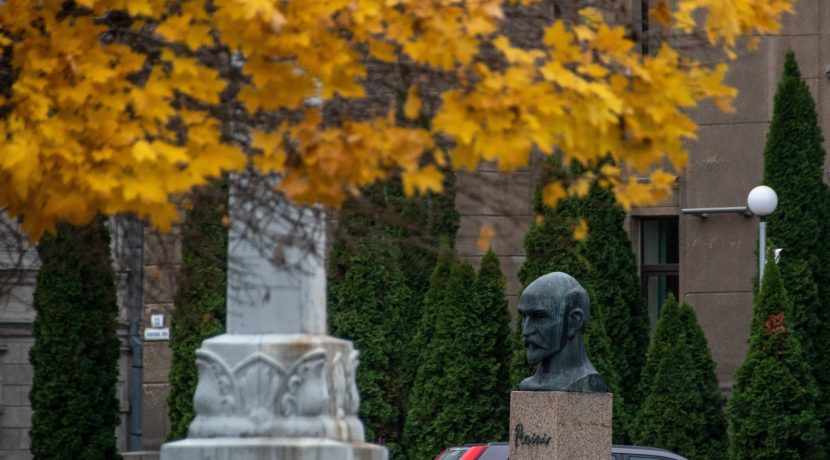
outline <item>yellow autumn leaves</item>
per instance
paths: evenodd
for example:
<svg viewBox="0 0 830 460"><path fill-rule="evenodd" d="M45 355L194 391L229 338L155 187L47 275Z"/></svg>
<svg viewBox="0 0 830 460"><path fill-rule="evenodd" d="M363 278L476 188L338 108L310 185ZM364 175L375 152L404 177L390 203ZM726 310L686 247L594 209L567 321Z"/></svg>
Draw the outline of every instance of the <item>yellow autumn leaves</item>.
<svg viewBox="0 0 830 460"><path fill-rule="evenodd" d="M501 0L338 0L316 1L235 0L194 1L136 0L77 0L74 6L61 0L7 0L0 5L0 45L7 47L16 76L1 101L0 132L5 140L0 158L0 205L35 239L60 220L83 224L97 213L134 212L165 228L178 216L172 198L222 172L252 167L281 174L280 190L298 203L319 203L335 207L360 188L398 171L407 194L441 190L444 155L436 146L450 146L445 158L453 168L475 168L480 161L494 161L504 170L527 166L533 148L548 154L556 152L589 166L610 155L616 164L591 173L567 188L555 183L545 188L543 197L549 206L594 180L613 186L619 202L629 206L660 198L670 191L675 175L655 167L667 161L677 170L688 162L684 142L695 137L696 125L684 111L710 99L727 111L736 92L723 83L728 64L712 65L684 56L666 43L655 53L643 56L622 27L606 24L598 10L586 10L572 23L557 21L546 28L540 48L519 48L498 32L504 13ZM681 32L704 30L712 44L733 52L738 36L778 31L781 13L791 10L792 0L683 0L657 3L651 15L666 27ZM344 114L333 123L323 115L325 104L334 100L347 104L362 100L372 88L364 85L369 62L395 63L423 73L442 73L453 83L444 89L437 108L422 104L423 83L399 90L408 94L401 107L373 108L372 113ZM236 103L250 116L263 111L289 113L278 126L267 129L242 128L243 145L223 142L219 103ZM222 73L199 56L201 51L226 48L227 66L238 68L246 78L238 92L230 93ZM117 9L132 17L123 30L113 31L106 18ZM503 55L503 66L482 58L485 44ZM144 39L153 51L134 44ZM418 123L400 123L398 115Z"/></svg>

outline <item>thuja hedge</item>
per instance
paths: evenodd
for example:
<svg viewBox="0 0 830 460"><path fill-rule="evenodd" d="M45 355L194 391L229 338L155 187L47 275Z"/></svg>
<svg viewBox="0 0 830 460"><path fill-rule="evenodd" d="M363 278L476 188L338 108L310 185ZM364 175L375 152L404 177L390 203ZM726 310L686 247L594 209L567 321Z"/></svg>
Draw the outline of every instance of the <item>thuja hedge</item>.
<svg viewBox="0 0 830 460"><path fill-rule="evenodd" d="M723 402L715 372L715 366L705 337L691 306L685 303L679 305L673 296L669 295L662 309L662 313L649 349L640 385L644 400L631 426L631 438L634 443L665 448L691 459L712 460L725 459L727 450L726 421L722 408Z"/></svg>
<svg viewBox="0 0 830 460"><path fill-rule="evenodd" d="M120 343L116 336L117 305L115 280L110 258L109 232L104 218L99 218L83 228L59 223L56 233L43 238L37 248L41 263L34 295L34 307L38 315L33 324L34 344L30 352L30 361L35 368L30 396L32 407L31 450L35 459L119 459L115 431L119 423L118 401L116 395Z"/></svg>
<svg viewBox="0 0 830 460"><path fill-rule="evenodd" d="M827 459L826 435L816 408L820 393L812 373L811 364L806 358L798 335L793 333L789 320L794 308L775 263L769 263L766 268L761 291L756 297L747 356L737 372L732 394L727 407L729 426L729 458L733 460L770 460Z"/></svg>
<svg viewBox="0 0 830 460"><path fill-rule="evenodd" d="M178 276L171 322L171 333L172 362L169 376L170 384L170 393L168 397L168 415L172 426L168 439L186 438L189 425L194 417L193 398L198 379L195 351L199 348L203 340L222 333L225 329L226 279L227 255L227 229L221 224L227 209L227 184L219 182L193 192L191 209L187 212L181 233L182 249L181 267Z"/></svg>
<svg viewBox="0 0 830 460"><path fill-rule="evenodd" d="M490 395L491 400L489 404L492 410L489 418L493 421L482 434L487 439L497 439L504 440L508 439L508 432L509 408L509 394L512 389L510 380L511 362L513 355L513 340L510 328L511 318L505 293L505 279L500 267L499 259L492 250L488 250L482 259L477 278L477 289L484 312L480 322L486 333L494 338L488 359L491 355L496 364L494 391Z"/></svg>
<svg viewBox="0 0 830 460"><path fill-rule="evenodd" d="M360 353L360 366L357 373L357 383L361 397L360 416L365 425L367 440L387 445L391 454L398 458L401 454L400 437L401 425L402 362L401 351L403 347L400 329L413 326L403 324L400 313L410 306L412 296L405 282L403 273L397 265L394 250L388 243L382 247L377 240L370 245L366 245L360 253L336 254L331 268L336 271L329 286L329 308L330 329L332 334L352 341Z"/></svg>
<svg viewBox="0 0 830 460"><path fill-rule="evenodd" d="M425 313L416 333L415 342L419 345L418 364L415 381L408 402L404 434L408 459L434 458L445 447L471 442L504 441L506 419L496 418L504 398L503 382L499 382L500 365L494 353L497 334L493 334L490 324L492 313L490 300L478 290L479 284L474 269L467 263L460 262L448 254L440 260L433 274L424 305Z"/></svg>
<svg viewBox="0 0 830 460"><path fill-rule="evenodd" d="M615 396L614 433L616 443L627 441L627 422L638 401L636 387L648 343L648 320L646 308L639 292L636 264L623 224L625 213L615 202L612 193L594 184L585 197L570 197L563 200L554 208L544 206L541 198L542 188L549 180L567 181L579 172L562 165L560 157L555 155L547 159L535 194L534 209L540 218L525 236L524 244L527 257L519 273L520 280L525 286L540 276L553 271L563 271L573 276L591 293L591 316L586 333L586 346L591 359ZM524 351L517 343L512 381L515 386L529 371L524 364ZM578 241L574 238L574 229L581 218L588 224L588 234L586 240Z"/></svg>
<svg viewBox="0 0 830 460"><path fill-rule="evenodd" d="M445 193L414 197L405 197L398 176L363 189L361 196L348 200L340 211L329 263L329 318L332 334L352 340L361 353L361 364L357 374L358 385L362 395L361 416L365 423L369 439L387 445L393 458L405 458L401 441L406 400L415 377L418 346L412 345L413 336L423 312L423 299L428 289L430 276L435 266L441 244L448 245L454 240L458 225L458 216L453 205L453 176L448 174L445 181Z"/></svg>
<svg viewBox="0 0 830 460"><path fill-rule="evenodd" d="M788 52L785 58L784 70L775 96L773 112L764 153L764 183L776 190L780 201L776 211L767 218L769 241L783 250L781 254L781 275L796 309L788 321L791 327L800 337L806 359L810 362L822 396L818 410L826 432L830 430L830 353L830 334L826 333L830 323L830 273L830 247L826 240L830 227L830 198L823 177L826 153L823 146L823 137L818 121L815 102L807 85L802 79L793 52Z"/></svg>

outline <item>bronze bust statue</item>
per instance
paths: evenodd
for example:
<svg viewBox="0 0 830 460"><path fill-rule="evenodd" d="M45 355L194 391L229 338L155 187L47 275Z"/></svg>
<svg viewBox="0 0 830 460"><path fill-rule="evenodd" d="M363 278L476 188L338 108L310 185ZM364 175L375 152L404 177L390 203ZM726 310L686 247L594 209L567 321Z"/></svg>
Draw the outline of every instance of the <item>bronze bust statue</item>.
<svg viewBox="0 0 830 460"><path fill-rule="evenodd" d="M590 301L587 291L570 275L560 272L553 272L536 279L524 290L519 301L518 310L522 317L522 333L529 364L536 367L534 374L521 382L519 390L527 391L607 392L607 386L587 356L583 340L583 336L590 314Z"/></svg>

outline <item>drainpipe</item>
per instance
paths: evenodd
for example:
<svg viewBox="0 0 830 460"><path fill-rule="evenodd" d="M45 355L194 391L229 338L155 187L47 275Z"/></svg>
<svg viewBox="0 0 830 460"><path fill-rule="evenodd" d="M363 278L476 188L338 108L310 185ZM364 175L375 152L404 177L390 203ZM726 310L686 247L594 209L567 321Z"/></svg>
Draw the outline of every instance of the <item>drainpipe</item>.
<svg viewBox="0 0 830 460"><path fill-rule="evenodd" d="M127 242L129 253L129 260L128 264L129 276L126 301L129 317L129 343L131 350L131 367L129 380L130 384L129 396L130 402L129 429L129 436L128 451L142 451L143 397L143 342L140 335L140 329L143 306L143 225L142 221L133 216L129 216L127 224Z"/></svg>

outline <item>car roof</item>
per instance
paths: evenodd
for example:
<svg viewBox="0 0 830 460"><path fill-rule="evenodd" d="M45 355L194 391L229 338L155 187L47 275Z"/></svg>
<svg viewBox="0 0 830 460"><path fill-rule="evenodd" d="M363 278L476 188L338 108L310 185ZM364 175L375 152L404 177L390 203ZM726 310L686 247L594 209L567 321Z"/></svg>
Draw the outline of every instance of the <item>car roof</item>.
<svg viewBox="0 0 830 460"><path fill-rule="evenodd" d="M612 453L621 454L631 454L658 455L661 457L672 460L689 460L684 457L662 448L643 446L619 445L612 445ZM491 446L508 446L508 442L491 442L485 444ZM465 444L464 447L483 445L485 443L472 443L470 444Z"/></svg>
<svg viewBox="0 0 830 460"><path fill-rule="evenodd" d="M641 454L658 454L664 457L677 460L688 460L683 457L665 449L653 447L622 445L612 445L612 453Z"/></svg>

